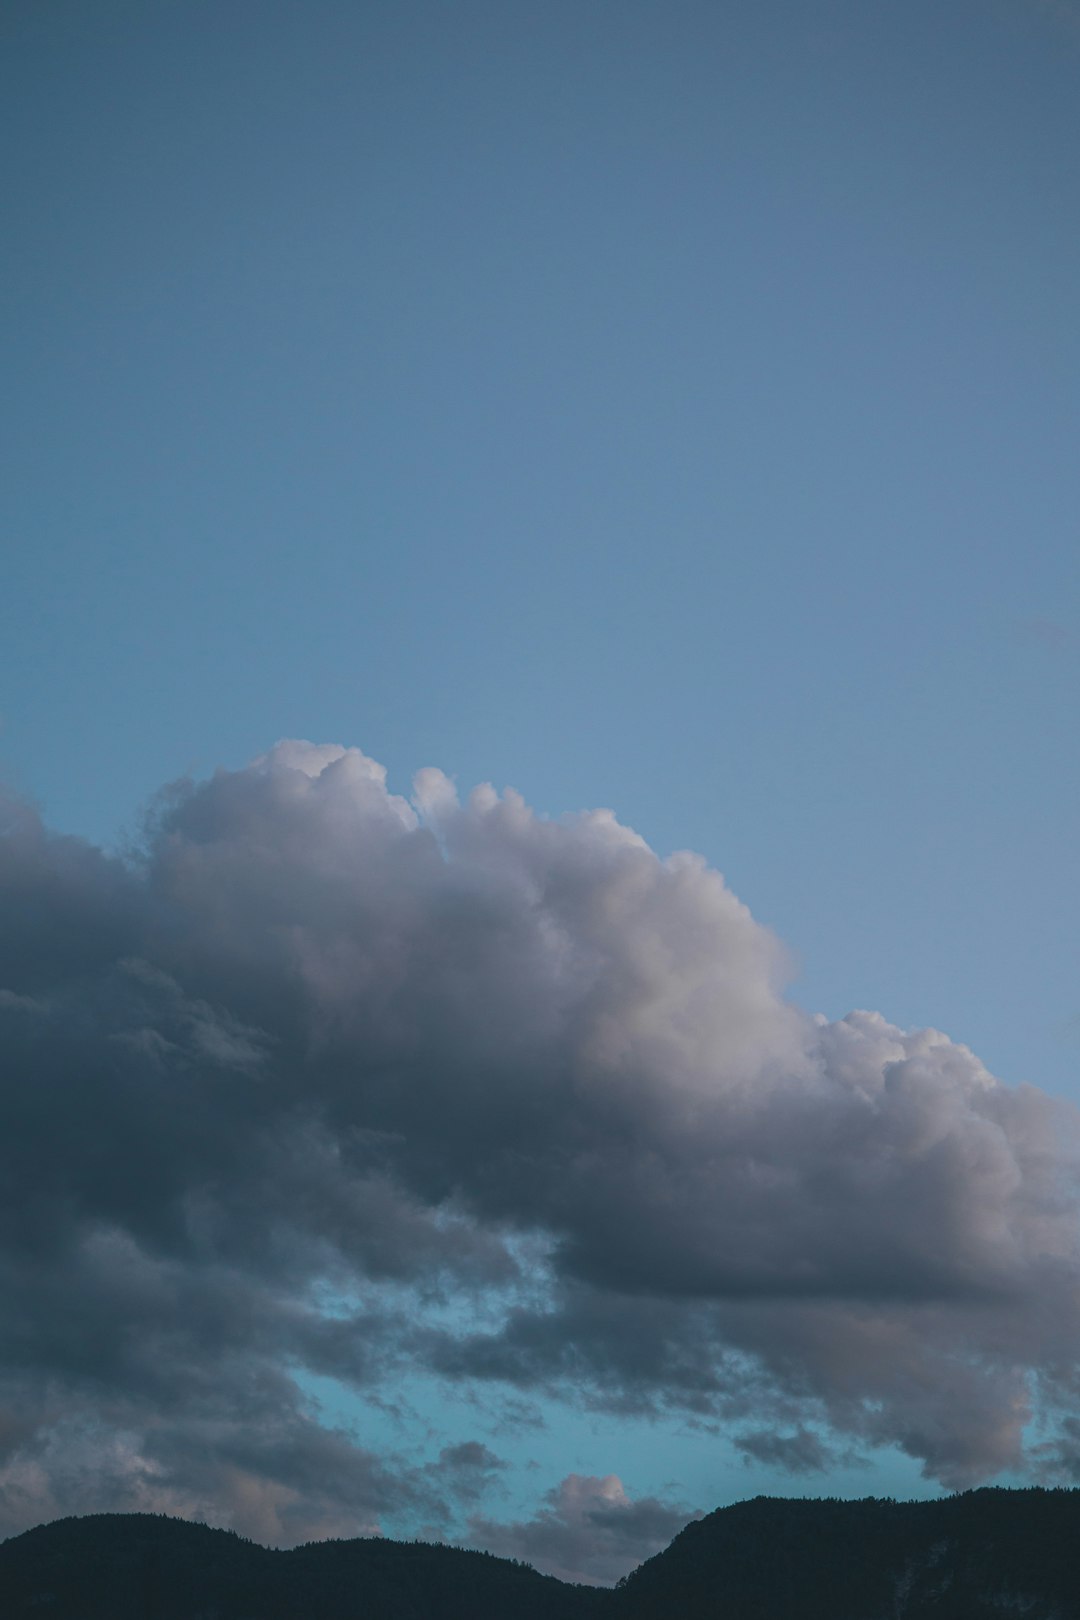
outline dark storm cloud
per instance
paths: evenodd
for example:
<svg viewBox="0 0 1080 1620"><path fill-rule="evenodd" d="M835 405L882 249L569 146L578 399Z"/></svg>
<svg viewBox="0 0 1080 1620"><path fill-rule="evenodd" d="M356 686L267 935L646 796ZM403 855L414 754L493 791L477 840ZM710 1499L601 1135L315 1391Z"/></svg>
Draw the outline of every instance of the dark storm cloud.
<svg viewBox="0 0 1080 1620"><path fill-rule="evenodd" d="M388 794L381 769L358 752L285 743L255 765L162 795L139 853L123 861L45 832L29 810L9 806L0 843L0 990L5 1128L0 1139L0 1447L0 1509L10 1526L69 1503L71 1459L107 1433L131 1501L182 1502L287 1539L301 1526L369 1523L403 1503L438 1519L430 1489L316 1423L292 1374L304 1368L371 1389L405 1365L532 1390L563 1390L621 1411L683 1410L729 1423L751 1453L807 1467L813 1434L833 1432L844 1445L898 1444L950 1484L1023 1465L1022 1434L1035 1397L1049 1417L1074 1408L1078 1333L1077 1113L1034 1089L1000 1086L967 1049L932 1031L903 1032L871 1012L827 1024L783 1001L784 951L701 861L685 854L663 862L605 811L552 823L482 788L462 807L440 772L421 772L412 803ZM336 1461L308 1468L303 1460L330 1444ZM462 1469L438 1487L467 1496Z"/></svg>

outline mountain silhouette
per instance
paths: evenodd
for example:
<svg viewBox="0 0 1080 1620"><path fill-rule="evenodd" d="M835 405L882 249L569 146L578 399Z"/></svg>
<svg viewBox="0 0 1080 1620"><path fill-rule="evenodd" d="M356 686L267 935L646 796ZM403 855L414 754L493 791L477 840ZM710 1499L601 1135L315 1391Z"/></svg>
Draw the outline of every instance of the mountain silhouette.
<svg viewBox="0 0 1080 1620"><path fill-rule="evenodd" d="M144 1514L103 1514L62 1520L29 1531L0 1545L0 1615L6 1620L206 1620L433 1620L495 1620L507 1615L525 1620L591 1620L609 1594L593 1588L569 1586L512 1560L438 1545L371 1538L311 1543L286 1551L263 1548L230 1532L163 1516Z"/></svg>
<svg viewBox="0 0 1080 1620"><path fill-rule="evenodd" d="M233 1533L154 1514L105 1514L65 1519L25 1532L0 1545L0 1615L9 1620L276 1620L741 1620L1080 1620L1080 1490L983 1490L929 1502L756 1499L718 1510L684 1529L668 1547L610 1590L568 1585L509 1559L438 1545L370 1538L312 1543L287 1551L265 1549Z"/></svg>
<svg viewBox="0 0 1080 1620"><path fill-rule="evenodd" d="M611 1620L660 1620L661 1615L687 1620L913 1620L1080 1620L1080 1490L984 1489L934 1501L754 1499L721 1509L687 1526L666 1550L639 1567L618 1588Z"/></svg>

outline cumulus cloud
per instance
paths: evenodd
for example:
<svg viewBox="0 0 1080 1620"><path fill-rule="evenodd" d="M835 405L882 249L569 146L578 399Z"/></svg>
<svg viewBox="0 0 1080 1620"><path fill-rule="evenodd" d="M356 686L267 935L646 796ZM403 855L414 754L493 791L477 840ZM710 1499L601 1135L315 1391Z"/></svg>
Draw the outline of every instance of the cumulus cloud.
<svg viewBox="0 0 1080 1620"><path fill-rule="evenodd" d="M609 1585L645 1559L662 1550L690 1519L702 1516L652 1496L631 1500L617 1474L600 1477L571 1474L546 1494L537 1514L529 1520L503 1524L477 1515L470 1520L469 1541L499 1554L532 1563L568 1582Z"/></svg>
<svg viewBox="0 0 1080 1620"><path fill-rule="evenodd" d="M162 792L138 850L123 860L46 831L28 808L10 803L0 817L0 1095L0 1521L10 1529L76 1500L77 1435L110 1435L114 1500L183 1503L279 1539L373 1523L406 1507L435 1521L469 1496L465 1460L422 1478L318 1423L295 1375L304 1369L373 1391L410 1366L528 1396L544 1390L631 1412L692 1411L728 1425L753 1455L812 1467L814 1445L898 1445L946 1484L965 1484L1048 1457L1076 1407L1080 1310L1077 1111L1033 1088L1000 1085L969 1050L935 1031L904 1031L868 1011L829 1024L785 1000L786 953L699 857L660 858L606 810L545 821L513 794L478 788L463 803L440 771L421 771L411 799L389 792L383 769L357 750L290 742L245 768ZM1028 1458L1023 1433L1036 1408L1050 1434Z"/></svg>

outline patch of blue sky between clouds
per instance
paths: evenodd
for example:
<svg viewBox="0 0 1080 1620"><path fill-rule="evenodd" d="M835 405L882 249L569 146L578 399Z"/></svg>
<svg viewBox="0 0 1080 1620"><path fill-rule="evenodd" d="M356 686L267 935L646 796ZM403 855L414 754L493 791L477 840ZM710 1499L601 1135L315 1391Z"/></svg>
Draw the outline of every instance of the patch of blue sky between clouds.
<svg viewBox="0 0 1080 1620"><path fill-rule="evenodd" d="M727 1434L706 1422L636 1417L596 1411L574 1401L519 1391L496 1383L462 1385L411 1369L376 1392L355 1390L340 1381L297 1369L292 1374L323 1424L345 1429L358 1443L415 1468L434 1467L443 1448L479 1439L507 1465L493 1475L482 1505L488 1517L508 1520L532 1514L543 1494L569 1474L618 1475L631 1498L647 1495L679 1498L689 1509L705 1509L758 1495L932 1497L942 1493L920 1475L918 1464L892 1448L868 1448L865 1463L831 1463L827 1473L802 1475L757 1463L740 1454ZM400 1536L420 1533L421 1518L404 1516L387 1520L383 1530Z"/></svg>
<svg viewBox="0 0 1080 1620"><path fill-rule="evenodd" d="M450 1379L422 1368L413 1358L402 1357L383 1375L362 1386L294 1364L289 1372L321 1425L344 1430L359 1445L408 1470L435 1470L444 1448L479 1440L501 1460L477 1499L459 1504L458 1518L440 1531L448 1540L464 1533L468 1514L480 1503L488 1518L510 1520L531 1514L542 1497L570 1473L594 1476L618 1475L632 1500L645 1495L679 1499L691 1512L754 1496L885 1495L912 1499L939 1495L940 1488L922 1476L918 1462L893 1447L837 1445L813 1422L799 1424L799 1436L819 1445L827 1466L800 1473L782 1465L783 1438L773 1467L737 1446L731 1434L757 1428L752 1407L736 1422L659 1410L651 1415L603 1408L602 1395L561 1384L533 1389L495 1378ZM333 1322L364 1321L365 1313L416 1320L420 1303L425 1330L457 1339L500 1332L511 1310L526 1304L541 1310L551 1296L550 1244L538 1234L505 1239L522 1265L516 1281L503 1288L475 1290L383 1284L353 1290L323 1281L312 1291L317 1310ZM404 1536L432 1534L420 1509L385 1515L384 1533Z"/></svg>

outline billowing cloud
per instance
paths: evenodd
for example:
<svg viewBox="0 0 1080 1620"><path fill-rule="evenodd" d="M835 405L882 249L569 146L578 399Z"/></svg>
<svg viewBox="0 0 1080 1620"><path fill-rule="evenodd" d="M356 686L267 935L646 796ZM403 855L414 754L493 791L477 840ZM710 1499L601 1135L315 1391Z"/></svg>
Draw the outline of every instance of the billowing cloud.
<svg viewBox="0 0 1080 1620"><path fill-rule="evenodd" d="M903 1031L867 1011L830 1024L784 1000L785 951L697 856L661 859L607 811L545 821L513 794L479 788L462 804L441 772L421 771L412 801L389 793L382 768L355 750L287 742L249 767L163 792L138 852L122 860L46 831L25 806L8 806L0 840L0 1019L4 1124L0 1142L0 1519L9 1529L76 1502L79 1445L109 1443L116 1504L171 1502L280 1538L370 1523L408 1506L431 1520L468 1495L468 1464L421 1477L319 1423L295 1375L306 1370L375 1391L406 1367L640 1412L690 1411L729 1425L751 1454L813 1467L814 1447L896 1444L947 1484L968 1483L1042 1459L1069 1468L1080 1323L1077 1111L1033 1088L1000 1085L969 1050L934 1031ZM1028 1458L1024 1431L1036 1407L1048 1428Z"/></svg>
<svg viewBox="0 0 1080 1620"><path fill-rule="evenodd" d="M630 1569L664 1548L689 1520L702 1515L654 1497L631 1500L617 1475L602 1477L569 1474L558 1486L546 1493L538 1512L529 1520L506 1523L475 1516L469 1525L469 1541L503 1556L516 1558L537 1566L567 1581L591 1584L612 1584Z"/></svg>

